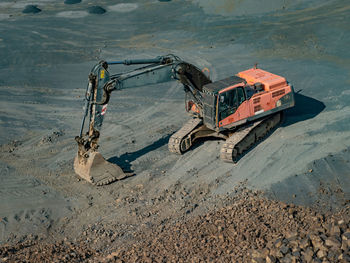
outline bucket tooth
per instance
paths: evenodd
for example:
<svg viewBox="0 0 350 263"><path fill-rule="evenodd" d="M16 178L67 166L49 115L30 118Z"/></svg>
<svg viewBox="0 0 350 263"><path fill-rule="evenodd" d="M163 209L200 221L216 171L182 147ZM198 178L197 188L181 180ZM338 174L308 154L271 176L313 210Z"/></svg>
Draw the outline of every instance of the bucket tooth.
<svg viewBox="0 0 350 263"><path fill-rule="evenodd" d="M115 181L123 179L129 176L123 172L123 171L120 167L105 160L103 156L98 152L94 151L94 152L89 153L87 158L77 154L74 161L74 169L76 174L87 181L95 185L99 186L109 184Z"/></svg>

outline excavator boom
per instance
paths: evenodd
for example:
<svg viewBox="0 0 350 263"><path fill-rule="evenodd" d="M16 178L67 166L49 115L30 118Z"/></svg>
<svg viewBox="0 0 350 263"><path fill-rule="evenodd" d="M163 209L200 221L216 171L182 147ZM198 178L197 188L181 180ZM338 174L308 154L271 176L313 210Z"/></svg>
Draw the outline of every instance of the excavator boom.
<svg viewBox="0 0 350 263"><path fill-rule="evenodd" d="M165 82L173 80L178 80L183 83L186 93L189 93L199 110L202 106L199 92L205 84L211 83L211 80L201 71L193 65L183 61L173 55L168 55L149 59L141 59L117 61L102 61L93 67L89 75L89 80L86 91L85 98L85 108L79 136L75 138L78 144L78 152L74 161L74 170L79 176L93 184L98 185L108 184L114 181L128 177L131 174L125 174L121 168L114 164L107 162L98 151L98 144L104 116L106 112L108 103L112 92L118 90ZM146 65L135 69L122 73L110 74L108 70L110 65L117 65L115 64L130 65ZM89 116L89 123L87 132L84 134L85 123Z"/></svg>

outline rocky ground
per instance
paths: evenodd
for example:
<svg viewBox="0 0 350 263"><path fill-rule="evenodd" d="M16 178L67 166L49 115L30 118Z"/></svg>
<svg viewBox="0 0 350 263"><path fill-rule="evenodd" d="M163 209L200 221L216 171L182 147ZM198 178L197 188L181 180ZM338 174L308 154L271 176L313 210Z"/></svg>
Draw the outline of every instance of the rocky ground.
<svg viewBox="0 0 350 263"><path fill-rule="evenodd" d="M350 3L345 0L268 0L264 1L250 0L164 0L160 1L136 0L68 0L64 1L50 0L0 0L0 259L6 262L142 261L269 261L322 261L327 262L348 261L348 242L350 186L350 94L349 90L350 56ZM296 106L285 114L285 122L262 142L252 148L234 165L222 162L219 156L223 140L202 140L182 156L169 153L167 145L169 137L188 120L184 106L183 87L175 82L131 88L113 92L101 133L100 152L109 161L136 175L103 187L95 187L75 176L72 163L78 149L74 138L79 133L85 87L90 70L100 60L115 60L153 58L170 52L202 69L208 68L213 81L231 76L258 63L258 67L285 77L294 86ZM112 74L131 69L116 65L109 69Z"/></svg>
<svg viewBox="0 0 350 263"><path fill-rule="evenodd" d="M148 226L144 225L129 232L129 237L125 239L125 243L121 243L115 240L123 236L122 227L107 231L100 225L91 226L83 233L81 238L74 240L66 239L62 241L48 244L29 236L26 241L16 245L5 245L0 247L0 256L3 262L258 262L350 262L350 206L348 205L337 211L322 212L318 210L272 200L263 197L261 193L241 187L235 197L222 199L220 203L222 207L202 215L178 218L168 218L158 225Z"/></svg>

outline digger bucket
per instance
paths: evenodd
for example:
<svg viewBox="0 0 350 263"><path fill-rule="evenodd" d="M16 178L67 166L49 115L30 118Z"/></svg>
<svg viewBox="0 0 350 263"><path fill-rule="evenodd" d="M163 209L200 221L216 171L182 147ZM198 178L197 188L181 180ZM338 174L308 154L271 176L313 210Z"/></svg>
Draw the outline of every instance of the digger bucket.
<svg viewBox="0 0 350 263"><path fill-rule="evenodd" d="M84 157L77 154L74 161L74 169L76 174L82 178L95 185L99 186L109 184L115 181L123 179L130 175L125 174L121 168L116 165L106 161L102 155L98 152L94 151L89 153L89 157Z"/></svg>

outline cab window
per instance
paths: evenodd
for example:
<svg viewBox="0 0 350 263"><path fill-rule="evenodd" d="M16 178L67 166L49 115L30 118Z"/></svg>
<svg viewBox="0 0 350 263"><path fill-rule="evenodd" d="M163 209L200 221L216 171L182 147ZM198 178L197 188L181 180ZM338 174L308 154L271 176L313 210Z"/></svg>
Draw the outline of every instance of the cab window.
<svg viewBox="0 0 350 263"><path fill-rule="evenodd" d="M234 89L226 91L226 92L219 94L219 120L225 119L227 117L233 114L237 109L241 103L245 101L245 95L244 91L242 87L239 87Z"/></svg>
<svg viewBox="0 0 350 263"><path fill-rule="evenodd" d="M244 91L242 87L238 87L237 89L238 95L238 106L245 101L245 95Z"/></svg>

